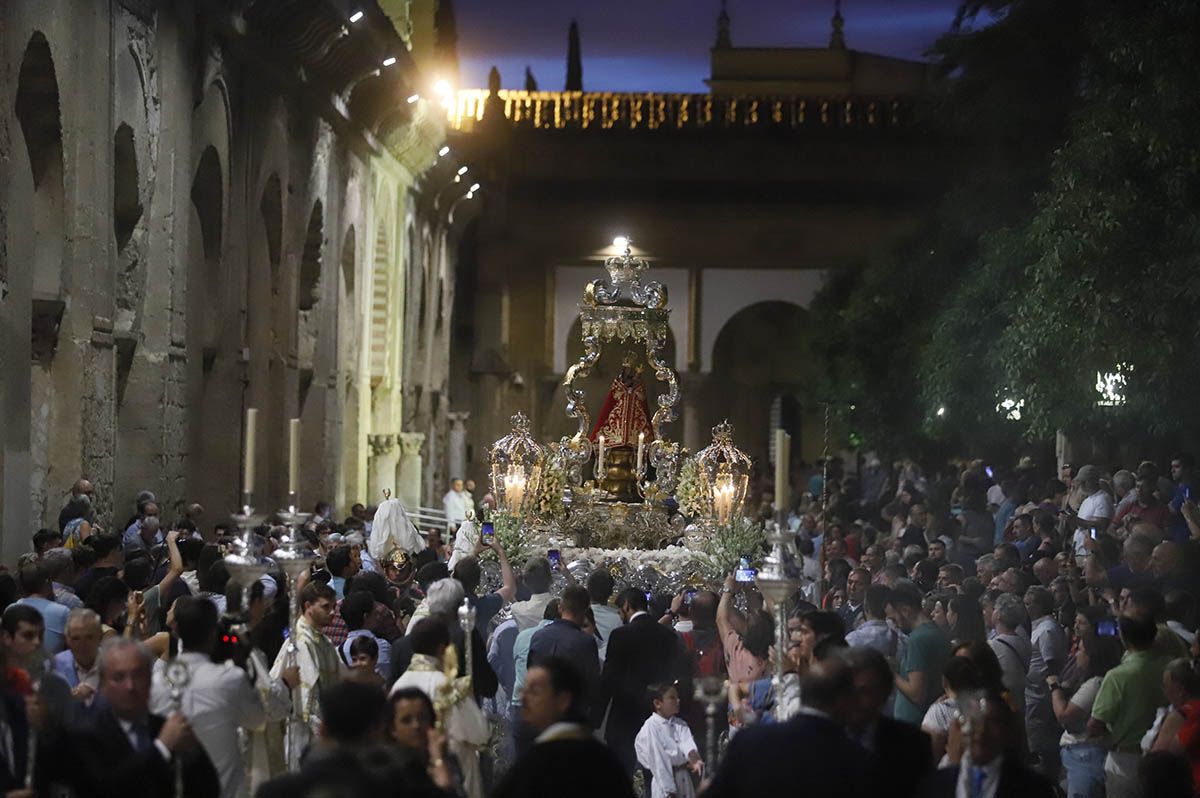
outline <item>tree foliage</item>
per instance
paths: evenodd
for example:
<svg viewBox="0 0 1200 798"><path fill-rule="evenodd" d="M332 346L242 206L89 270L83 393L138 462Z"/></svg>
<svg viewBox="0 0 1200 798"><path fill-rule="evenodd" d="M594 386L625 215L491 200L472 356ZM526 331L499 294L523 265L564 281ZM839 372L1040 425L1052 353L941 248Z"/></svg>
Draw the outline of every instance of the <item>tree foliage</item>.
<svg viewBox="0 0 1200 798"><path fill-rule="evenodd" d="M1197 198L1200 181L1200 53L1200 5L1192 0L1121 2L1114 0L995 0L965 5L954 28L932 52L944 80L931 112L935 125L958 152L955 181L921 233L886 259L834 277L816 303L818 318L828 333L821 352L829 366L829 388L851 429L882 451L920 455L956 448L978 449L1065 430L1124 429L1158 435L1191 434L1198 348L1194 306L1200 287ZM1096 374L1116 371L1119 363L1126 381L1124 406L1097 407ZM1018 403L1019 421L996 408L1005 399Z"/></svg>

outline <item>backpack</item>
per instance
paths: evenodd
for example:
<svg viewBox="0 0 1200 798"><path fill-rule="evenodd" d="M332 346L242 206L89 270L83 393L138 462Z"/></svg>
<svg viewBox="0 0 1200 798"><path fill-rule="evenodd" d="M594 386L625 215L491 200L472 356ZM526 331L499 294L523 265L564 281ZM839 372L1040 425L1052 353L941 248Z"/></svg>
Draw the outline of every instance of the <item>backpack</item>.
<svg viewBox="0 0 1200 798"><path fill-rule="evenodd" d="M723 648L719 635L715 632L711 632L711 642L702 647L698 646L695 632L684 632L680 634L688 653L693 675L699 678L714 676L723 678L726 674L726 666Z"/></svg>

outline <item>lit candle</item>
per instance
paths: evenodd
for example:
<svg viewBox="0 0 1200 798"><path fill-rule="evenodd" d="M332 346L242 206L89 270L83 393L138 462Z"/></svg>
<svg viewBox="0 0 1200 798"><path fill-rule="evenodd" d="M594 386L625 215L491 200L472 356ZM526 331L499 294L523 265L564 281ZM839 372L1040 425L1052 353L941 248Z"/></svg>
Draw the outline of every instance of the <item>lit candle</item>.
<svg viewBox="0 0 1200 798"><path fill-rule="evenodd" d="M299 469L300 425L300 419L294 418L289 420L289 445L288 478L288 493L294 495L298 493Z"/></svg>
<svg viewBox="0 0 1200 798"><path fill-rule="evenodd" d="M505 476L505 500L510 512L520 512L525 492L526 484L525 476L520 467L514 464L509 466L508 472Z"/></svg>
<svg viewBox="0 0 1200 798"><path fill-rule="evenodd" d="M249 408L246 410L245 425L244 452L243 483L243 493L248 494L252 493L254 489L254 470L257 408Z"/></svg>
<svg viewBox="0 0 1200 798"><path fill-rule="evenodd" d="M638 439L638 443L636 459L636 471L639 475L643 472L644 449L644 432L639 432Z"/></svg>
<svg viewBox="0 0 1200 798"><path fill-rule="evenodd" d="M601 434L598 438L598 452L596 470L598 479L604 479L604 473L605 438Z"/></svg>
<svg viewBox="0 0 1200 798"><path fill-rule="evenodd" d="M789 483L790 447L790 435L782 429L775 429L775 505L777 513L786 511L789 501L788 493Z"/></svg>
<svg viewBox="0 0 1200 798"><path fill-rule="evenodd" d="M731 479L727 477L719 477L717 483L714 487L714 496L713 500L714 514L718 523L725 523L729 521L732 510L734 491L734 486Z"/></svg>

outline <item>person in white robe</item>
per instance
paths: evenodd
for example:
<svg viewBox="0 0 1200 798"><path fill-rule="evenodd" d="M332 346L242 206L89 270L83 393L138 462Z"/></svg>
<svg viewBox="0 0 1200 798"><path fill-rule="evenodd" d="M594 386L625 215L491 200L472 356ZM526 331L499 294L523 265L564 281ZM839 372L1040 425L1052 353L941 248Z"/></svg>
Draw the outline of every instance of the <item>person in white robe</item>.
<svg viewBox="0 0 1200 798"><path fill-rule="evenodd" d="M678 717L680 701L676 686L652 688L654 712L647 718L635 739L635 752L638 763L651 774L650 798L694 798L695 794L692 773L699 775L703 766L692 734L686 722Z"/></svg>
<svg viewBox="0 0 1200 798"><path fill-rule="evenodd" d="M417 687L429 697L440 715L439 719L448 739L448 747L458 760L463 780L463 790L467 798L485 798L479 753L490 741L490 729L486 716L474 699L469 679L455 678L452 683L445 673L444 659L449 643L449 631L439 618L426 618L412 632L413 655L409 667L392 686L392 693L407 687Z"/></svg>
<svg viewBox="0 0 1200 798"><path fill-rule="evenodd" d="M410 519L400 499L390 498L382 503L376 512L367 547L370 558L376 563L385 562L392 551L399 549L411 555L426 548L427 542Z"/></svg>
<svg viewBox="0 0 1200 798"><path fill-rule="evenodd" d="M464 489L464 485L462 479L453 479L451 485L451 489L443 496L443 504L448 524L458 524L468 519L473 513L473 501Z"/></svg>

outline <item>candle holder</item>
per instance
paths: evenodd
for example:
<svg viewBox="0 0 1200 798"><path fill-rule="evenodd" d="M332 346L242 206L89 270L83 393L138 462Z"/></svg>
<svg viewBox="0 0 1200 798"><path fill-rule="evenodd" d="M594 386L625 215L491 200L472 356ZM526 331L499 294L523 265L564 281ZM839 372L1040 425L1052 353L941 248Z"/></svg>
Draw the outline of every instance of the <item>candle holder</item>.
<svg viewBox="0 0 1200 798"><path fill-rule="evenodd" d="M728 524L740 515L745 499L752 463L749 457L735 446L732 439L733 427L726 421L713 428L713 441L709 446L697 453L695 457L696 469L699 480L698 513L697 525L715 528Z"/></svg>
<svg viewBox="0 0 1200 798"><path fill-rule="evenodd" d="M266 514L256 513L253 504L253 497L251 492L246 491L242 493L242 500L240 509L231 515L231 518L244 537L246 533L261 525L266 519Z"/></svg>
<svg viewBox="0 0 1200 798"><path fill-rule="evenodd" d="M706 768L710 773L715 768L717 763L716 716L718 711L724 709L728 700L728 692L725 680L715 676L700 677L695 681L694 698L705 706L705 718L706 740L705 763Z"/></svg>
<svg viewBox="0 0 1200 798"><path fill-rule="evenodd" d="M764 596L771 601L775 612L777 639L776 643L775 670L773 682L777 700L782 694L784 666L789 640L787 626L787 604L800 585L800 569L796 559L793 542L783 526L778 523L773 523L767 537L772 549L766 557L756 579L757 586Z"/></svg>
<svg viewBox="0 0 1200 798"><path fill-rule="evenodd" d="M288 512L291 523L281 517L288 526L288 534L282 538L279 546L273 553L271 558L287 577L289 598L289 628L286 646L288 657L287 663L290 667L296 664L298 625L300 610L298 590L299 579L318 560L318 556L306 544L297 528L307 520L308 514ZM299 704L301 691L294 691L292 710L288 719L285 738L285 760L288 771L298 770L300 753L297 741L301 710Z"/></svg>
<svg viewBox="0 0 1200 798"><path fill-rule="evenodd" d="M491 465L491 487L497 502L497 509L520 518L531 504L525 499L537 497L541 486L541 474L547 451L531 434L528 417L518 412L511 417L512 432L494 443L488 452Z"/></svg>

